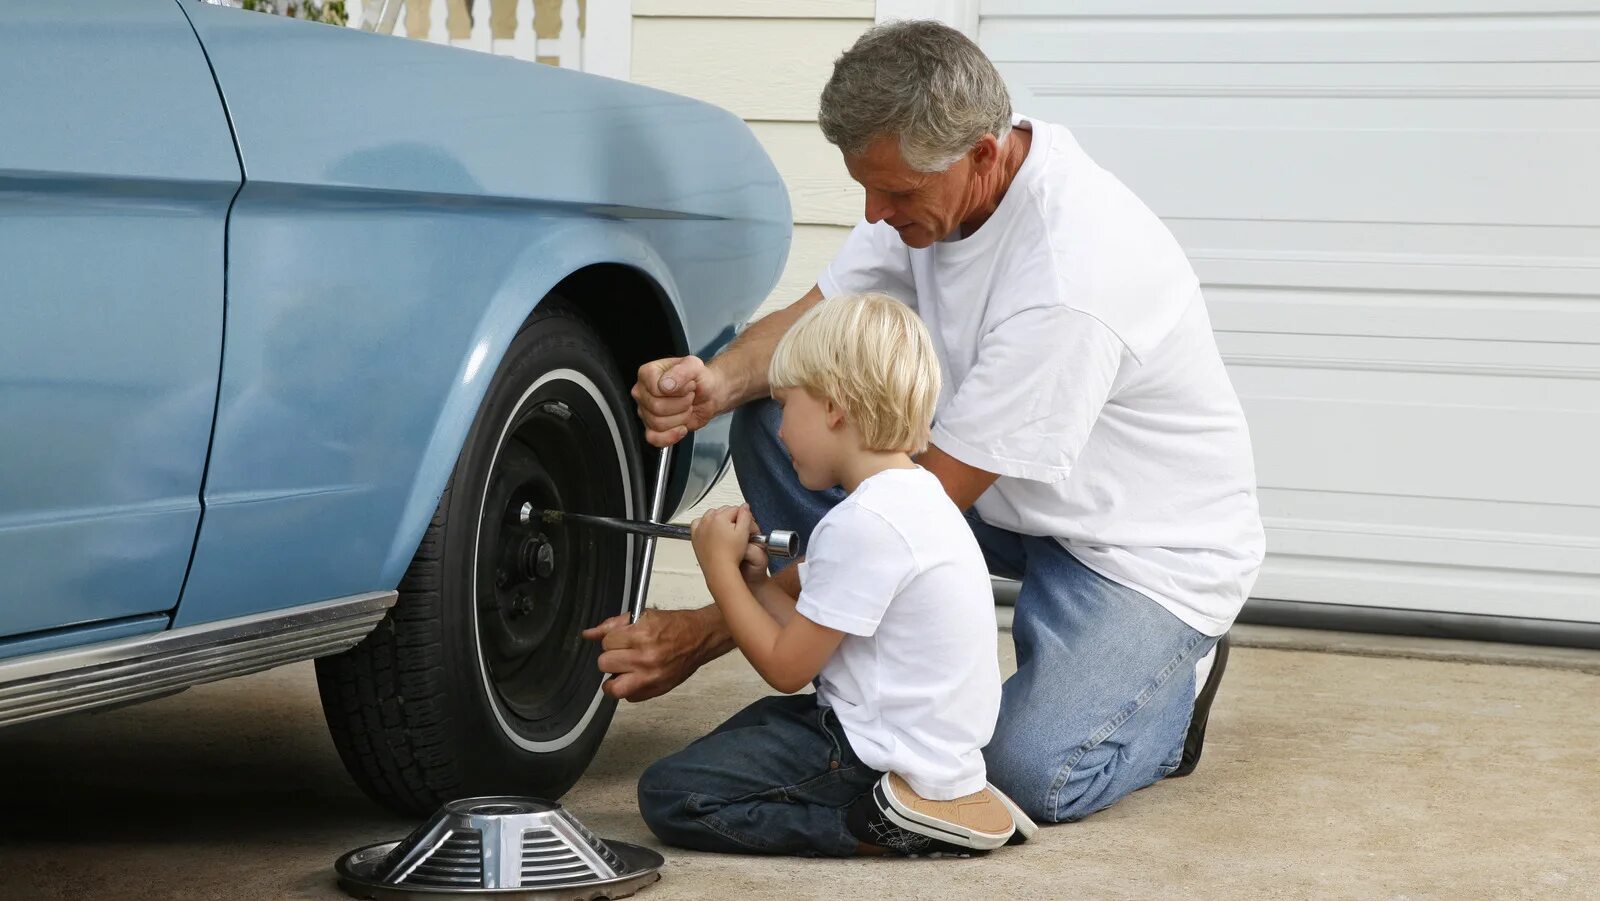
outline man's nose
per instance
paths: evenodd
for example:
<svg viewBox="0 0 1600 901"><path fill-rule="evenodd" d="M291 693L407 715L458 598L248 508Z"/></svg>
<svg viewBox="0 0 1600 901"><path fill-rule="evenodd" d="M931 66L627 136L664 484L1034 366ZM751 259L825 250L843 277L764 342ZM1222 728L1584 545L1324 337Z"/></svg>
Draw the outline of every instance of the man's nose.
<svg viewBox="0 0 1600 901"><path fill-rule="evenodd" d="M870 223L875 223L889 218L894 210L893 206L885 195L867 189L865 201L865 218Z"/></svg>

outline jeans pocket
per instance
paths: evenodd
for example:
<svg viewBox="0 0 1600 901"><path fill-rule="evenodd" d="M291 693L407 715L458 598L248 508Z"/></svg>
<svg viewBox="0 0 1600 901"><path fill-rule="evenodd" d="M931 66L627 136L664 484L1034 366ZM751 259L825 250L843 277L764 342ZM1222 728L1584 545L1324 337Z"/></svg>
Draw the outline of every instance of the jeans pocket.
<svg viewBox="0 0 1600 901"><path fill-rule="evenodd" d="M843 730L831 708L819 705L817 713L819 729L829 740L829 769L836 770L848 765L847 755L848 743L844 735Z"/></svg>

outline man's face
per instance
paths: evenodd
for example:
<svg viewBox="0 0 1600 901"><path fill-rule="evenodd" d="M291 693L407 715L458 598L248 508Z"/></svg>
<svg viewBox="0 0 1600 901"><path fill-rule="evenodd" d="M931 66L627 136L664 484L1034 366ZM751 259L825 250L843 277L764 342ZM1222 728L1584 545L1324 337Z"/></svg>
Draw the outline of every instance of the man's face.
<svg viewBox="0 0 1600 901"><path fill-rule="evenodd" d="M903 161L896 136L875 139L859 156L845 156L845 164L851 175L865 190L865 218L870 222L884 221L896 229L902 241L912 248L925 248L955 231L966 213L970 200L969 184L972 172L972 154L965 155L945 171L937 173L917 172Z"/></svg>

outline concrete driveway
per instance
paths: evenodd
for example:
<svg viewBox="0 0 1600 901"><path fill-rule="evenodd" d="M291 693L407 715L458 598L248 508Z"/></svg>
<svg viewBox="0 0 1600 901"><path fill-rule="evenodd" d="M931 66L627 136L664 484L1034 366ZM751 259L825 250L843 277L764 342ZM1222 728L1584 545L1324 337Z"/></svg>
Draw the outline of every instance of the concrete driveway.
<svg viewBox="0 0 1600 901"><path fill-rule="evenodd" d="M1333 636L1352 654L1263 648L1302 640L1294 634L1244 628L1224 685L1204 760L1194 777L1158 785L1078 824L1048 828L1031 844L972 861L812 861L715 856L669 850L665 880L637 895L640 901L715 898L1007 898L1600 897L1600 654L1503 650L1533 667L1359 655L1396 652L1394 642ZM0 897L7 899L339 899L330 864L351 847L403 835L414 824L373 807L347 780L322 724L311 666L304 664L201 688L146 705L0 732L5 801L0 853ZM765 689L740 658L730 656L666 699L623 708L597 762L566 801L599 835L655 845L634 812L633 778L648 762L706 731ZM1406 653L1463 647L1413 642Z"/></svg>

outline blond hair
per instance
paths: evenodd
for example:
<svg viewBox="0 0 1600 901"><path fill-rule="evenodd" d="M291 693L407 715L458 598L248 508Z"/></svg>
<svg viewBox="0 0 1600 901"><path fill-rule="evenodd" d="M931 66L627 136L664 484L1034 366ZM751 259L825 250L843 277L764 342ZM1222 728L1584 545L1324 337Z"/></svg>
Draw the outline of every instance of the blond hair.
<svg viewBox="0 0 1600 901"><path fill-rule="evenodd" d="M798 387L838 405L858 431L867 450L920 453L928 446L930 428L941 386L941 374L930 335L918 316L910 308L883 293L834 296L817 303L789 328L776 347L769 368L769 383L774 390Z"/></svg>

